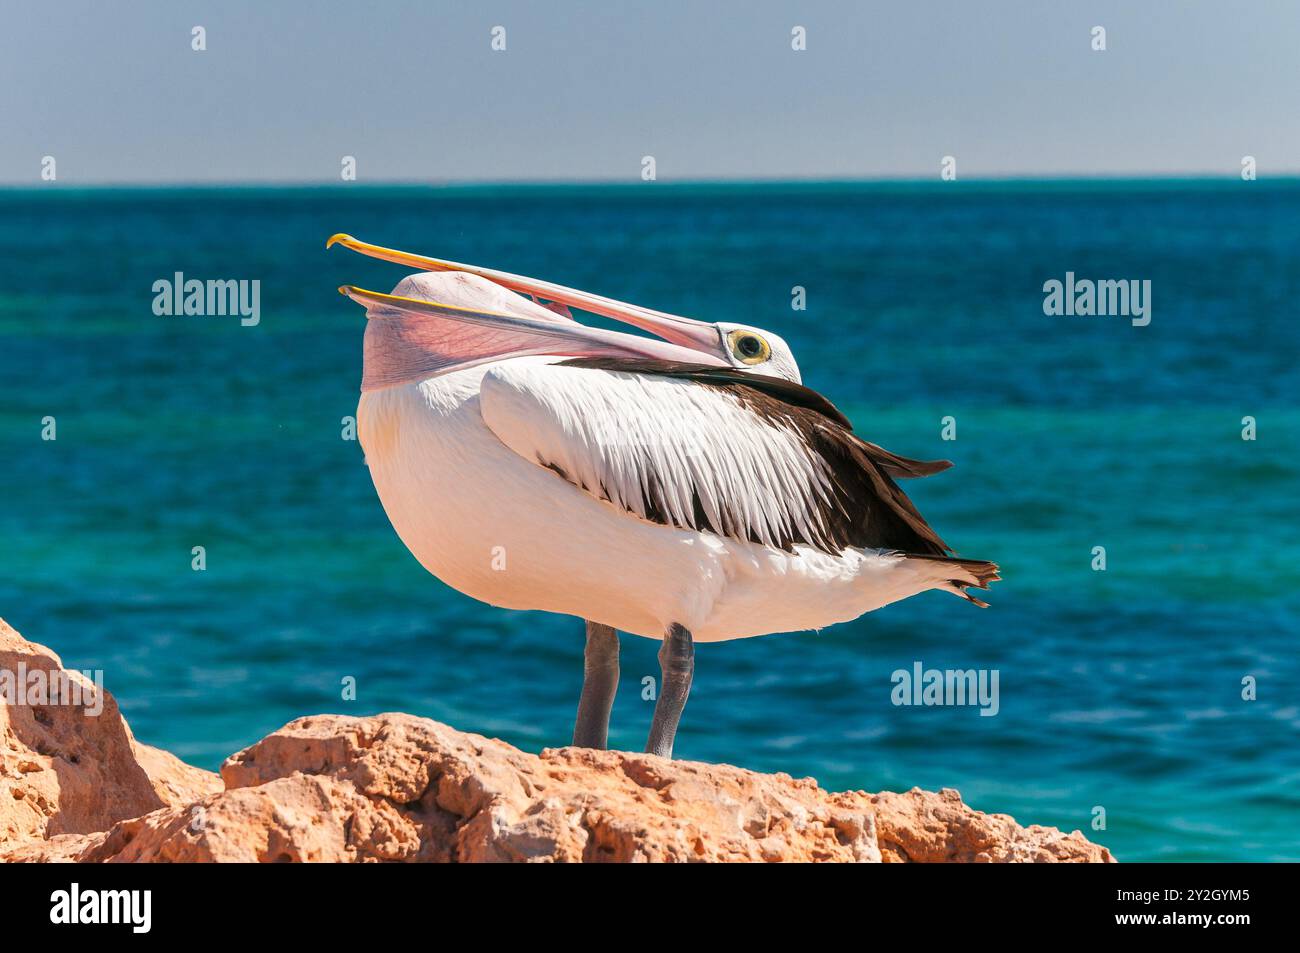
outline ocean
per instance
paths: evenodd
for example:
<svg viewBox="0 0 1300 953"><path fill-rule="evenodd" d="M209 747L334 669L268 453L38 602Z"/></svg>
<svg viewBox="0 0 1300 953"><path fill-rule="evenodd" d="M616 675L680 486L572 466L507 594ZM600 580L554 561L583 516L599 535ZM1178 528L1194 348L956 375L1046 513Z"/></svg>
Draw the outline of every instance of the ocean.
<svg viewBox="0 0 1300 953"><path fill-rule="evenodd" d="M934 591L827 630L701 646L676 755L816 778L828 789L957 788L973 807L1085 833L1124 860L1300 860L1300 547L1295 538L1300 449L1300 181L1177 180L572 186L0 190L0 447L7 477L0 506L0 616L78 669L100 669L137 736L207 769L298 715L403 710L535 750L568 742L581 680L583 636L578 620L481 606L424 573L390 528L344 419L356 411L363 313L335 291L343 282L386 291L406 272L323 244L331 233L538 277L673 312L770 328L791 343L805 379L848 413L861 435L905 456L953 459L954 469L904 486L932 525L963 554L1003 565L987 611ZM925 668L998 672L997 715L969 706L895 706L893 672ZM259 317L155 315L155 281L186 278L260 281ZM1088 279L1150 281L1149 319L1044 313L1045 282ZM627 636L610 744L639 751L651 718L641 679L658 673L655 642Z"/></svg>

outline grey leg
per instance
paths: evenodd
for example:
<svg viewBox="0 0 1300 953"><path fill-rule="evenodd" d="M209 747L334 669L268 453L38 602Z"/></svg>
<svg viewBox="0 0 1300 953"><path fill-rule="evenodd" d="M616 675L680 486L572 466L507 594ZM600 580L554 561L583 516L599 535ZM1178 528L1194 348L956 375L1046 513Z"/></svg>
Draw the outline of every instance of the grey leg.
<svg viewBox="0 0 1300 953"><path fill-rule="evenodd" d="M656 704L646 750L649 753L671 758L674 740L680 718L689 694L693 675L694 655L693 636L684 626L674 623L665 634L659 655L662 676L659 695Z"/></svg>
<svg viewBox="0 0 1300 953"><path fill-rule="evenodd" d="M608 626L587 621L583 687L578 709L573 738L573 746L601 749L607 748L608 723L619 679L619 643L616 631Z"/></svg>

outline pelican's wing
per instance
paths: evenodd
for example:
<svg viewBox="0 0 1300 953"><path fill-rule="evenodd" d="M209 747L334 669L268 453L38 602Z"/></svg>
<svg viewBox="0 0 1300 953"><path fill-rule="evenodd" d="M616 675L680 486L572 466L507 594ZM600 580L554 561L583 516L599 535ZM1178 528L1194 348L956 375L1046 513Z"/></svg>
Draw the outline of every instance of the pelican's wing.
<svg viewBox="0 0 1300 953"><path fill-rule="evenodd" d="M710 367L641 360L591 359L559 363L514 361L492 368L483 378L479 407L485 423L508 448L593 495L645 520L790 550L799 544L838 554L848 547L878 548L940 557L949 551L889 475L921 476L947 465L906 460L856 438L841 415L821 395L797 384Z"/></svg>

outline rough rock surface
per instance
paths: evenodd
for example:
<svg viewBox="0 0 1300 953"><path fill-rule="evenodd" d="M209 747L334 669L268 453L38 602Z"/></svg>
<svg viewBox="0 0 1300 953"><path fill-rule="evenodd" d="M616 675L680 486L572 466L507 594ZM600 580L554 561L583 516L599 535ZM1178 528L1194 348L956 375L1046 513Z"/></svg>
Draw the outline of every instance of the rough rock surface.
<svg viewBox="0 0 1300 953"><path fill-rule="evenodd" d="M0 715L4 731L4 773L0 775L0 860L19 861L888 861L1114 861L1109 852L1081 836L970 810L955 791L893 793L825 792L812 780L621 752L563 748L530 755L509 745L405 714L361 718L327 715L298 719L225 761L219 779L134 742L111 699L95 723L73 710L52 714L53 726L22 710ZM0 669L15 650L59 664L55 655L0 628ZM24 759L40 765L34 772L18 767Z"/></svg>
<svg viewBox="0 0 1300 953"><path fill-rule="evenodd" d="M185 804L222 788L217 775L188 766L168 753L136 742L111 695L106 692L100 713L89 714L98 707L92 695L84 699L88 705L0 705L0 852L11 844L58 835L103 831L117 822L161 808ZM27 641L0 619L0 672L57 672L63 668L60 658L48 648ZM81 683L92 691L94 684L82 678Z"/></svg>

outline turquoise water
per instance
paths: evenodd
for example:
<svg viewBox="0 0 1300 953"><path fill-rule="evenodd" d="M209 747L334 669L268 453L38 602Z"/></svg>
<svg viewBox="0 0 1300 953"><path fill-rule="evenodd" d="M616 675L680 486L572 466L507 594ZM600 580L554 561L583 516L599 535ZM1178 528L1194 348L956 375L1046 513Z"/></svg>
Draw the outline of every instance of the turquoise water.
<svg viewBox="0 0 1300 953"><path fill-rule="evenodd" d="M1300 859L1300 547L1295 540L1300 433L1297 303L1300 299L1300 183L1178 182L936 184L86 191L0 191L0 446L7 476L0 508L0 615L78 668L101 668L138 736L206 767L299 714L407 710L535 750L567 740L581 679L582 627L573 619L487 609L425 575L388 527L355 442L340 439L341 419L356 409L362 314L334 291L344 281L386 290L404 271L322 245L340 229L373 241L529 274L683 314L768 326L792 343L808 384L828 394L869 438L905 455L954 459L954 470L906 487L927 517L960 552L1004 565L987 612L933 592L830 630L699 647L696 683L677 743L679 756L815 776L829 788L957 787L975 807L1088 833L1124 859ZM1070 271L1081 277L1152 280L1152 324L1139 329L1123 318L1045 316L1042 283ZM1001 711L892 706L890 673L920 660L926 667L998 669ZM188 277L260 279L262 319L154 316L152 283L179 270ZM653 642L627 637L611 743L640 749L652 713L639 680L658 671ZM807 311L790 309L792 286L807 288ZM340 700L343 677L357 678L357 701ZM190 570L194 545L206 547L207 571ZM1257 678L1258 700L1241 700L1243 677ZM1257 419L1258 440L1240 439L1245 415ZM57 419L57 441L40 439L45 416ZM1106 547L1107 570L1092 571L1093 547ZM1106 830L1090 831L1094 806L1106 809ZM956 418L957 440L942 440L942 418Z"/></svg>

